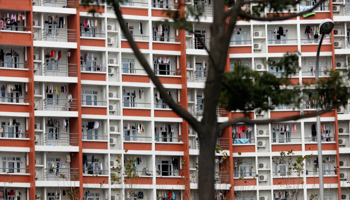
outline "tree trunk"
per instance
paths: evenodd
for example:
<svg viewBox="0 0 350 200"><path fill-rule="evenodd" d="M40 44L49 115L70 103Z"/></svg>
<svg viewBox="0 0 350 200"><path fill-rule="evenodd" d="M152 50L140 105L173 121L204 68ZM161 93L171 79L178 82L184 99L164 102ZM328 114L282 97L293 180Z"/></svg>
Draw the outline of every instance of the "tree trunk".
<svg viewBox="0 0 350 200"><path fill-rule="evenodd" d="M200 150L199 161L198 166L200 167L199 170L198 187L199 195L199 199L202 200L213 200L215 195L215 190L214 186L215 182L214 176L215 172L215 158L216 142L217 138L215 132L216 132L214 127L201 133L204 137L199 138L200 146Z"/></svg>

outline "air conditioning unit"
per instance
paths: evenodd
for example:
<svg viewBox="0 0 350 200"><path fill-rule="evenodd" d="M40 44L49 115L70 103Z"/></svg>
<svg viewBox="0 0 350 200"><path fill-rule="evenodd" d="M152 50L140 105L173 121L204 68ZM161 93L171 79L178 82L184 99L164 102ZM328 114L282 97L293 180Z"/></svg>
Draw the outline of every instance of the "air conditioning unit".
<svg viewBox="0 0 350 200"><path fill-rule="evenodd" d="M260 195L259 200L268 200L268 197L266 196L261 196Z"/></svg>
<svg viewBox="0 0 350 200"><path fill-rule="evenodd" d="M110 161L110 165L111 167L115 167L116 162L114 161Z"/></svg>
<svg viewBox="0 0 350 200"><path fill-rule="evenodd" d="M348 176L347 172L341 172L340 175L340 179L347 179L347 174Z"/></svg>
<svg viewBox="0 0 350 200"><path fill-rule="evenodd" d="M341 35L341 31L342 33L341 29L334 29L334 35Z"/></svg>
<svg viewBox="0 0 350 200"><path fill-rule="evenodd" d="M34 129L36 130L40 130L40 123L35 123Z"/></svg>
<svg viewBox="0 0 350 200"><path fill-rule="evenodd" d="M109 58L108 61L109 64L117 64L117 59L115 58Z"/></svg>
<svg viewBox="0 0 350 200"><path fill-rule="evenodd" d="M266 182L267 180L267 175L259 175L259 181L262 182Z"/></svg>
<svg viewBox="0 0 350 200"><path fill-rule="evenodd" d="M341 194L341 199L344 200L349 200L350 199L350 195L348 194Z"/></svg>
<svg viewBox="0 0 350 200"><path fill-rule="evenodd" d="M263 31L254 31L253 36L254 37L256 38L263 37Z"/></svg>
<svg viewBox="0 0 350 200"><path fill-rule="evenodd" d="M35 144L39 143L39 136L37 135L35 135Z"/></svg>
<svg viewBox="0 0 350 200"><path fill-rule="evenodd" d="M333 12L340 12L340 5L333 5Z"/></svg>
<svg viewBox="0 0 350 200"><path fill-rule="evenodd" d="M258 132L259 137L260 136L265 135L267 135L267 130L263 129L259 129Z"/></svg>
<svg viewBox="0 0 350 200"><path fill-rule="evenodd" d="M109 105L109 111L115 112L117 110L117 106L115 105Z"/></svg>
<svg viewBox="0 0 350 200"><path fill-rule="evenodd" d="M115 73L115 69L113 68L108 68L108 73L112 75Z"/></svg>
<svg viewBox="0 0 350 200"><path fill-rule="evenodd" d="M255 63L255 69L258 71L264 71L265 69L265 67L263 63Z"/></svg>
<svg viewBox="0 0 350 200"><path fill-rule="evenodd" d="M341 42L339 41L335 41L334 44L335 48L341 48L342 46Z"/></svg>
<svg viewBox="0 0 350 200"><path fill-rule="evenodd" d="M344 127L339 127L338 129L338 133L347 133L347 129Z"/></svg>
<svg viewBox="0 0 350 200"><path fill-rule="evenodd" d="M342 159L339 163L340 166L347 166L347 161L342 161Z"/></svg>
<svg viewBox="0 0 350 200"><path fill-rule="evenodd" d="M346 109L342 106L341 106L337 108L337 113L340 114L344 114L345 110Z"/></svg>
<svg viewBox="0 0 350 200"><path fill-rule="evenodd" d="M110 128L110 132L118 132L118 126L111 126Z"/></svg>
<svg viewBox="0 0 350 200"><path fill-rule="evenodd" d="M33 20L33 26L39 26L39 24L38 20Z"/></svg>
<svg viewBox="0 0 350 200"><path fill-rule="evenodd" d="M39 58L39 54L34 54L34 58L32 59L37 60L41 59Z"/></svg>
<svg viewBox="0 0 350 200"><path fill-rule="evenodd" d="M345 67L345 63L341 61L337 61L335 65L335 68L341 68Z"/></svg>
<svg viewBox="0 0 350 200"><path fill-rule="evenodd" d="M115 25L107 25L107 30L110 31L114 31L115 29Z"/></svg>
<svg viewBox="0 0 350 200"><path fill-rule="evenodd" d="M267 168L267 164L265 163L259 163L258 166L259 169L266 169Z"/></svg>
<svg viewBox="0 0 350 200"><path fill-rule="evenodd" d="M346 145L346 139L344 138L340 138L338 139L339 145Z"/></svg>
<svg viewBox="0 0 350 200"><path fill-rule="evenodd" d="M260 43L254 43L254 47L253 45L254 49L255 50L261 50L262 48L262 44Z"/></svg>
<svg viewBox="0 0 350 200"><path fill-rule="evenodd" d="M114 44L114 38L110 37L107 38L107 43L110 45Z"/></svg>
<svg viewBox="0 0 350 200"><path fill-rule="evenodd" d="M117 143L117 138L110 138L110 145L115 146Z"/></svg>
<svg viewBox="0 0 350 200"><path fill-rule="evenodd" d="M258 141L257 145L258 143L258 147L266 147L266 141L262 140L261 140L259 141Z"/></svg>
<svg viewBox="0 0 350 200"><path fill-rule="evenodd" d="M109 92L109 98L117 98L117 92Z"/></svg>

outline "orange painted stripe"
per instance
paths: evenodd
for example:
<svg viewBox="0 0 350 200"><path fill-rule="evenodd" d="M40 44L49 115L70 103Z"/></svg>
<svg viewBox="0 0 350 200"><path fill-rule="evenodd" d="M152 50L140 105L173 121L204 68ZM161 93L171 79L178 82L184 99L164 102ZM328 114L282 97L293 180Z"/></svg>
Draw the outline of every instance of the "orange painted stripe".
<svg viewBox="0 0 350 200"><path fill-rule="evenodd" d="M167 43L153 43L152 46L153 44L153 48L154 50L171 51L180 51L180 46L179 44Z"/></svg>
<svg viewBox="0 0 350 200"><path fill-rule="evenodd" d="M328 144L324 144L323 142L322 147L322 151L332 150L336 150L336 144L334 143ZM317 144L305 144L305 151L317 151Z"/></svg>
<svg viewBox="0 0 350 200"><path fill-rule="evenodd" d="M31 46L33 43L32 36L31 34L15 32L1 32L0 37L0 44L5 45L14 45L27 46Z"/></svg>
<svg viewBox="0 0 350 200"><path fill-rule="evenodd" d="M83 149L108 149L108 144L107 140L106 142L99 142L87 141L83 141Z"/></svg>
<svg viewBox="0 0 350 200"><path fill-rule="evenodd" d="M234 153L243 152L241 153L246 152L255 152L255 145L248 145L240 146L236 145L238 146L233 146L233 151Z"/></svg>
<svg viewBox="0 0 350 200"><path fill-rule="evenodd" d="M144 83L148 83L150 82L150 78L146 75L145 76L141 75L143 76L139 75L122 75L122 82L135 82Z"/></svg>
<svg viewBox="0 0 350 200"><path fill-rule="evenodd" d="M26 70L15 70L0 68L0 76L7 77L23 77L27 78L28 77L28 73L30 73ZM28 65L25 66L28 67Z"/></svg>
<svg viewBox="0 0 350 200"><path fill-rule="evenodd" d="M84 46L92 46L101 47L105 47L105 40L97 39L87 39L83 38L85 39L80 39L81 45Z"/></svg>
<svg viewBox="0 0 350 200"><path fill-rule="evenodd" d="M166 13L167 9L163 10L158 10L152 9L152 17L168 17Z"/></svg>
<svg viewBox="0 0 350 200"><path fill-rule="evenodd" d="M316 13L316 14L305 18L301 17L300 16L300 20L309 20L318 19L322 19L322 20L327 18L331 18L332 16L330 12L318 12L320 13Z"/></svg>
<svg viewBox="0 0 350 200"><path fill-rule="evenodd" d="M241 117L245 117L243 113L236 112L234 113L229 114L231 115L230 119L233 119ZM251 117L249 118L254 119L254 113L247 113L248 117Z"/></svg>
<svg viewBox="0 0 350 200"><path fill-rule="evenodd" d="M107 108L93 107L82 107L82 114L98 115L107 115Z"/></svg>
<svg viewBox="0 0 350 200"><path fill-rule="evenodd" d="M125 184L146 184L151 185L153 181L152 180L152 176L148 177L140 177L132 180L128 179L125 179Z"/></svg>
<svg viewBox="0 0 350 200"><path fill-rule="evenodd" d="M30 146L29 141L30 140L20 140L12 139L14 140L10 139L0 139L0 146L15 147L28 147Z"/></svg>
<svg viewBox="0 0 350 200"><path fill-rule="evenodd" d="M27 105L18 105L4 104L0 104L0 111L5 112L29 112L29 106Z"/></svg>
<svg viewBox="0 0 350 200"><path fill-rule="evenodd" d="M301 45L301 52L317 52L318 45ZM324 52L328 52L332 51L332 45L328 44L324 44L321 46L321 50L319 51Z"/></svg>
<svg viewBox="0 0 350 200"><path fill-rule="evenodd" d="M121 10L123 15L131 15L144 16L148 16L148 9L134 8L130 8L122 7Z"/></svg>
<svg viewBox="0 0 350 200"><path fill-rule="evenodd" d="M164 117L175 118L179 118L179 117L174 111L170 110L155 110L154 113L155 117Z"/></svg>
<svg viewBox="0 0 350 200"><path fill-rule="evenodd" d="M109 184L108 176L97 176L94 175L90 176L84 176L83 179L83 183L90 184Z"/></svg>
<svg viewBox="0 0 350 200"><path fill-rule="evenodd" d="M229 47L228 53L231 54L236 54L240 53L238 54L245 53L252 53L252 47L250 46L246 46L244 47Z"/></svg>
<svg viewBox="0 0 350 200"><path fill-rule="evenodd" d="M300 115L300 111L271 111L271 118L277 118L286 117Z"/></svg>
<svg viewBox="0 0 350 200"><path fill-rule="evenodd" d="M319 178L317 177L307 177L306 179L306 183L309 184L319 184ZM328 184L337 183L338 183L337 177L324 177L324 183Z"/></svg>
<svg viewBox="0 0 350 200"><path fill-rule="evenodd" d="M293 14L291 13L280 13L279 15L280 17L289 16ZM269 13L268 12L267 17L271 18L269 17L273 17L276 15L273 13ZM287 20L296 20L297 18L298 17L294 17L289 19Z"/></svg>
<svg viewBox="0 0 350 200"><path fill-rule="evenodd" d="M268 46L268 53L281 53L292 52L296 52L298 51L298 47L297 45L295 46Z"/></svg>
<svg viewBox="0 0 350 200"><path fill-rule="evenodd" d="M10 175L4 174L6 175L0 175L0 180L3 180L0 182L5 182L9 183L13 182L14 183L30 183L30 175L18 175L8 174Z"/></svg>
<svg viewBox="0 0 350 200"><path fill-rule="evenodd" d="M170 143L166 144L162 144L156 143L155 146L155 150L158 151L183 151L183 144L172 144Z"/></svg>
<svg viewBox="0 0 350 200"><path fill-rule="evenodd" d="M16 10L20 10L31 11L32 5L32 1L24 0L1 0L0 3L0 9Z"/></svg>
<svg viewBox="0 0 350 200"><path fill-rule="evenodd" d="M89 6L85 7L83 6L79 6L78 9L79 12L90 12L88 11L93 10L97 13L104 13L105 11L104 6Z"/></svg>
<svg viewBox="0 0 350 200"><path fill-rule="evenodd" d="M149 42L136 42L137 46L141 49L149 49ZM126 41L121 41L121 48L131 48L128 42Z"/></svg>
<svg viewBox="0 0 350 200"><path fill-rule="evenodd" d="M163 177L159 178L156 178L156 181L157 185L184 185L185 183L184 178L170 178Z"/></svg>
<svg viewBox="0 0 350 200"><path fill-rule="evenodd" d="M158 77L160 81L164 84L181 84L181 78L179 77Z"/></svg>
<svg viewBox="0 0 350 200"><path fill-rule="evenodd" d="M272 152L291 151L289 150L298 151L302 151L302 145L300 144L296 144L294 145L272 145Z"/></svg>
<svg viewBox="0 0 350 200"><path fill-rule="evenodd" d="M126 116L138 116L149 117L151 116L151 112L150 110L138 109L123 109L123 115Z"/></svg>
<svg viewBox="0 0 350 200"><path fill-rule="evenodd" d="M234 182L234 186L253 186L257 185L257 183L256 179L235 179Z"/></svg>
<svg viewBox="0 0 350 200"><path fill-rule="evenodd" d="M152 144L148 143L131 143L127 142L127 144L125 141L124 146L124 150L152 150Z"/></svg>
<svg viewBox="0 0 350 200"><path fill-rule="evenodd" d="M106 75L104 74L87 73L81 73L81 80L85 80L98 81L106 81Z"/></svg>
<svg viewBox="0 0 350 200"><path fill-rule="evenodd" d="M289 177L287 178L274 178L273 181L273 185L291 185L302 184L303 180L303 178L301 177L291 178L293 177Z"/></svg>
<svg viewBox="0 0 350 200"><path fill-rule="evenodd" d="M335 115L335 113L331 111L330 112L322 114L321 117L334 117ZM314 113L316 111L304 111L304 114ZM316 118L316 116L312 117L310 118Z"/></svg>

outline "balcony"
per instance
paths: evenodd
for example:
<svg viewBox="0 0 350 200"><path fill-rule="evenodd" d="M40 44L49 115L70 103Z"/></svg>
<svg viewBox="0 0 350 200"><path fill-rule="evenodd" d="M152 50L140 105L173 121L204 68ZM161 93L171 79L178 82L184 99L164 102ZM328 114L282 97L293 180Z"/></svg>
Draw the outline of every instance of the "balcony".
<svg viewBox="0 0 350 200"><path fill-rule="evenodd" d="M103 101L91 100L82 100L82 104L81 104L82 106L91 107L96 107L100 106L103 107L107 106L107 101Z"/></svg>
<svg viewBox="0 0 350 200"><path fill-rule="evenodd" d="M188 70L187 73L187 78L189 82L198 82L203 83L205 82L207 77L207 73L208 73L206 69L199 69L197 70L192 71Z"/></svg>
<svg viewBox="0 0 350 200"><path fill-rule="evenodd" d="M41 181L45 180L46 181L74 181L78 180L79 176L79 169L77 168L64 168L60 167L54 166L50 168L45 168L45 178L43 179L41 179Z"/></svg>
<svg viewBox="0 0 350 200"><path fill-rule="evenodd" d="M187 49L194 49L201 50L205 50L205 45L209 50L210 46L210 38L204 38L206 37L201 38L201 40L196 37L195 39L190 39L189 43L187 43Z"/></svg>
<svg viewBox="0 0 350 200"><path fill-rule="evenodd" d="M7 97L3 95L1 98L0 105L1 103L14 104L26 104L28 103L28 99L23 97L14 97L8 94Z"/></svg>
<svg viewBox="0 0 350 200"><path fill-rule="evenodd" d="M75 7L76 5L75 0L33 0L33 5L35 6L52 7L60 7L60 8Z"/></svg>
<svg viewBox="0 0 350 200"><path fill-rule="evenodd" d="M77 66L76 64L62 63L54 62L56 63L45 63L42 69L42 75L45 76L52 76L67 77L71 76L76 77L77 75Z"/></svg>
<svg viewBox="0 0 350 200"><path fill-rule="evenodd" d="M30 133L16 132L14 130L11 132L0 132L0 139L9 139L14 140L18 139L16 140L23 139L27 139L29 140L28 136L29 134Z"/></svg>
<svg viewBox="0 0 350 200"><path fill-rule="evenodd" d="M230 172L226 171L216 171L215 174L215 183L218 184L230 184Z"/></svg>
<svg viewBox="0 0 350 200"><path fill-rule="evenodd" d="M131 1L127 2L122 2L120 6L123 7L135 7L144 8L148 8L148 1Z"/></svg>
<svg viewBox="0 0 350 200"><path fill-rule="evenodd" d="M43 29L35 30L34 35L34 41L40 41L59 42L76 42L76 30L72 29L57 28L54 26L55 28L47 28ZM73 48L76 46L72 46Z"/></svg>
<svg viewBox="0 0 350 200"><path fill-rule="evenodd" d="M51 146L78 146L78 134L76 133L53 133L49 132L51 133L45 133L43 142L38 138L41 136L36 136L36 145Z"/></svg>
<svg viewBox="0 0 350 200"><path fill-rule="evenodd" d="M77 109L78 107L77 99L62 99L50 98L46 98L48 99L40 100L35 106L36 110L51 111L71 111L71 109Z"/></svg>

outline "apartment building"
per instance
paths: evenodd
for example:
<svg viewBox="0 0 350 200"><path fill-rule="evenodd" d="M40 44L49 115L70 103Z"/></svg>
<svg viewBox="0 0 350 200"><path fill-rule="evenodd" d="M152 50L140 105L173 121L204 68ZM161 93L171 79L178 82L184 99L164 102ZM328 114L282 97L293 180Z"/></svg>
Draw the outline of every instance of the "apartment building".
<svg viewBox="0 0 350 200"><path fill-rule="evenodd" d="M184 120L170 110L132 52L118 25L113 9L106 5L98 6L95 17L88 13L90 8L79 6L79 0L0 0L0 11L3 22L0 33L0 84L1 90L0 113L0 155L1 159L0 184L0 199L13 200L43 199L48 200L66 200L73 193L86 200L127 200L142 199L146 200L165 199L198 200L198 165L199 145L197 135ZM227 196L231 199L264 200L310 199L318 190L318 167L316 138L314 133L316 118L311 118L292 122L273 124L230 127L221 133L218 143L223 151L217 153L215 178L218 197ZM300 71L292 78L293 83L312 82L315 78L315 57L318 44L317 26L325 17L335 20L335 31L325 37L320 56L321 77L328 77L330 68L341 71L349 67L350 0L334 0L325 3L310 16L295 18L281 22L238 21L230 44L228 72L237 62L257 71L267 71L279 76L285 71L273 65L287 52L302 52L299 56ZM173 99L201 119L204 97L203 89L207 73L207 55L202 42L184 31L160 23L165 18L164 9L177 9L180 0L129 0L122 8L127 25L136 42ZM350 156L349 105L321 116L325 196L327 200L343 199L349 200ZM187 0L183 3L204 7L205 16L200 23L193 23L194 32L202 35L202 41L209 45L210 37L209 23L212 19L212 0ZM293 109L292 105L277 106L274 111L250 114L254 118L273 118L315 111L308 101L301 109ZM139 178L130 180L116 171L131 159L136 159L134 165ZM228 113L220 108L218 112L219 122L237 117L240 113ZM303 155L304 171L291 170L289 166L297 161ZM280 151L294 151L287 162L276 162L281 158ZM305 1L295 12L312 5L314 1Z"/></svg>

